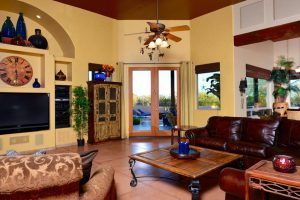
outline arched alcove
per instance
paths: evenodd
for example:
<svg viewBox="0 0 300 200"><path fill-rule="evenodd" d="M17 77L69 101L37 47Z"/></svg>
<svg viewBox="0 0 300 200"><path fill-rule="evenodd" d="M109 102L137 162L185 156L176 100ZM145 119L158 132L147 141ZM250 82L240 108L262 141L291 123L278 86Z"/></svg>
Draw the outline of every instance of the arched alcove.
<svg viewBox="0 0 300 200"><path fill-rule="evenodd" d="M5 2L1 2L0 6L0 10L2 10L10 12L17 13L21 12L26 13L26 17L27 17L39 24L48 30L53 36L58 43L63 52L63 56L68 57L74 58L75 56L75 47L70 37L66 31L64 29L56 20L46 13L39 9L25 2L24 2L17 0L5 0ZM43 16L41 20L37 19L36 15L38 15Z"/></svg>

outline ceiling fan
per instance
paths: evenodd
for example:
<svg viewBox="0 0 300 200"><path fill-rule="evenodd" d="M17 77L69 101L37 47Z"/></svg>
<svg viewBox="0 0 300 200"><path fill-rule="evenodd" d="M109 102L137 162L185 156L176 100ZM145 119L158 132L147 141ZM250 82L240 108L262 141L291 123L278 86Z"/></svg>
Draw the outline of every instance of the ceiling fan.
<svg viewBox="0 0 300 200"><path fill-rule="evenodd" d="M158 47L158 46L163 48L168 47L170 46L168 42L168 40L172 40L173 41L178 42L182 40L183 39L175 35L171 34L171 32L183 31L187 31L191 29L188 25L184 25L172 27L167 28L164 24L160 23L159 24L158 10L159 12L158 5L158 0L157 1L157 8L156 12L157 18L156 23L152 22L147 22L147 23L150 27L150 32L147 27L144 32L134 33L124 34L127 35L146 34L150 34L146 40L144 44L145 45L149 48L152 49Z"/></svg>

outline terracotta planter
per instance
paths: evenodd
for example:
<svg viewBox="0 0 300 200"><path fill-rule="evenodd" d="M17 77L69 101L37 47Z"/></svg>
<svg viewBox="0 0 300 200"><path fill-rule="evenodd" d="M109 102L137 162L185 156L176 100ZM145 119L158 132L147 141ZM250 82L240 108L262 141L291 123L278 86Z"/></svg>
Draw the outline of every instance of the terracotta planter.
<svg viewBox="0 0 300 200"><path fill-rule="evenodd" d="M282 116L286 116L287 114L288 103L286 102L277 102L273 103L273 111L279 113L281 117Z"/></svg>

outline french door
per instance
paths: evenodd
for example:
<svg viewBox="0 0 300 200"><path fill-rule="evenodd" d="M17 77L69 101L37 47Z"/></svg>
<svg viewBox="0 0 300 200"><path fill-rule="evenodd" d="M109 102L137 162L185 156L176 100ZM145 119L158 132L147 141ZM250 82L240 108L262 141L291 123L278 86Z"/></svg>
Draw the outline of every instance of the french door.
<svg viewBox="0 0 300 200"><path fill-rule="evenodd" d="M180 92L178 87L179 79L179 68L171 67L131 67L129 70L129 108L130 112L129 121L130 136L165 136L170 135L171 128L178 123L180 114L178 109L180 104L179 99Z"/></svg>

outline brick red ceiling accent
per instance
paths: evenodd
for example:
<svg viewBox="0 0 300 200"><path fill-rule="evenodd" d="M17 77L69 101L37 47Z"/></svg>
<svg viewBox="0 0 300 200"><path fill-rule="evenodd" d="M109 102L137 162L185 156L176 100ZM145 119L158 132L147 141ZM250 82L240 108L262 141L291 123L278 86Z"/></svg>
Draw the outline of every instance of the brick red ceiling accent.
<svg viewBox="0 0 300 200"><path fill-rule="evenodd" d="M156 0L54 0L56 1L77 7L97 13L106 16L116 19L123 20L133 20L156 19ZM208 13L222 8L230 5L244 1L245 0L159 0L159 19L164 20L189 20Z"/></svg>

